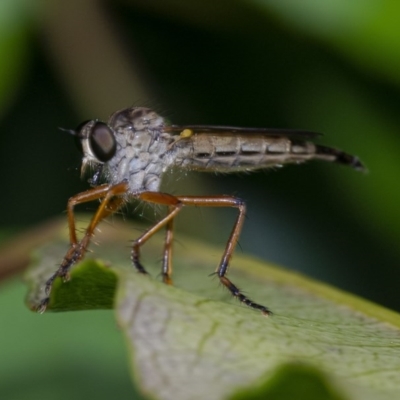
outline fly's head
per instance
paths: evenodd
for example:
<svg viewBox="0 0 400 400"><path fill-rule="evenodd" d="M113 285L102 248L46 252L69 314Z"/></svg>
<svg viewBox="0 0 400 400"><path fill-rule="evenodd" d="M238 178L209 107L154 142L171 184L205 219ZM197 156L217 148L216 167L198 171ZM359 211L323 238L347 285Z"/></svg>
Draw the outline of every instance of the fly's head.
<svg viewBox="0 0 400 400"><path fill-rule="evenodd" d="M114 133L110 126L103 122L95 120L90 120L82 123L74 130L66 131L73 135L78 149L83 154L81 172L83 175L88 167L94 167L96 171L94 177L89 181L93 186L97 184L100 176L103 165L114 157L117 149L117 145Z"/></svg>
<svg viewBox="0 0 400 400"><path fill-rule="evenodd" d="M150 186L146 183L154 175L159 179L164 168L161 157L167 150L167 142L169 135L164 129L165 124L164 119L151 109L140 107L132 107L115 112L106 123L96 120L85 121L74 130L66 131L74 136L75 141L83 156L82 161L82 175L89 168L94 171L89 182L92 186L97 186L102 179L111 184L115 184L124 181L130 182L131 191L140 190Z"/></svg>

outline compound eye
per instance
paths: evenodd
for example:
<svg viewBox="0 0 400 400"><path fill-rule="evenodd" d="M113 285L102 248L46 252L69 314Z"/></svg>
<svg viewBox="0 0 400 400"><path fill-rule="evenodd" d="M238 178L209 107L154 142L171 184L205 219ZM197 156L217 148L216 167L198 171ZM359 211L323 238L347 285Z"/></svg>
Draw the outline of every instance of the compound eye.
<svg viewBox="0 0 400 400"><path fill-rule="evenodd" d="M102 162L106 162L113 158L116 152L116 141L113 133L111 129L105 123L101 122L96 122L91 129L89 136L89 140L91 151L98 161Z"/></svg>

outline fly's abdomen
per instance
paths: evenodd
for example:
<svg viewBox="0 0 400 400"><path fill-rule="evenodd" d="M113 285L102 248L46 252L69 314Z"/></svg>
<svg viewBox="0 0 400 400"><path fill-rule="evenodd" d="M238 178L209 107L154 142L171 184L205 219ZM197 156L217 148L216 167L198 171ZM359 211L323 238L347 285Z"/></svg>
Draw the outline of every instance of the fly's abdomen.
<svg viewBox="0 0 400 400"><path fill-rule="evenodd" d="M226 135L196 134L189 139L191 149L185 160L182 160L182 165L196 169L226 172L231 172L266 168L289 163L298 163L313 159L317 159L349 165L356 169L363 169L361 162L355 157L336 149L318 145L312 142L285 137L258 135Z"/></svg>

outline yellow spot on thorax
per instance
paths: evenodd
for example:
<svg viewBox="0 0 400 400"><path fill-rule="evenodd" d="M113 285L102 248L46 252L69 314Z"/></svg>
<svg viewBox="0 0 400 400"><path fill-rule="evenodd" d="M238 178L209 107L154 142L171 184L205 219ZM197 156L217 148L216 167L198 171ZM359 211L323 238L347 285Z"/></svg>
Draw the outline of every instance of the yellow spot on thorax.
<svg viewBox="0 0 400 400"><path fill-rule="evenodd" d="M180 134L180 138L187 138L191 137L194 133L193 130L189 129L184 129Z"/></svg>

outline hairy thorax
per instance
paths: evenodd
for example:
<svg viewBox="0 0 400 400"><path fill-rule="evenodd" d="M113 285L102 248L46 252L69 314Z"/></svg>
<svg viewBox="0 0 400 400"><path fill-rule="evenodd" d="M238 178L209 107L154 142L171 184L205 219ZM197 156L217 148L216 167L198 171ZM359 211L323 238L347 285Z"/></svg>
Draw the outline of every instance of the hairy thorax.
<svg viewBox="0 0 400 400"><path fill-rule="evenodd" d="M154 112L143 108L135 108L117 112L111 116L110 122L114 127L117 144L117 149L116 156L109 161L106 166L106 172L108 180L111 184L115 184L125 181L129 183L129 192L132 194L144 191L158 191L160 186L162 173L171 165L171 161L168 152L171 142L170 136L164 132L164 119Z"/></svg>

